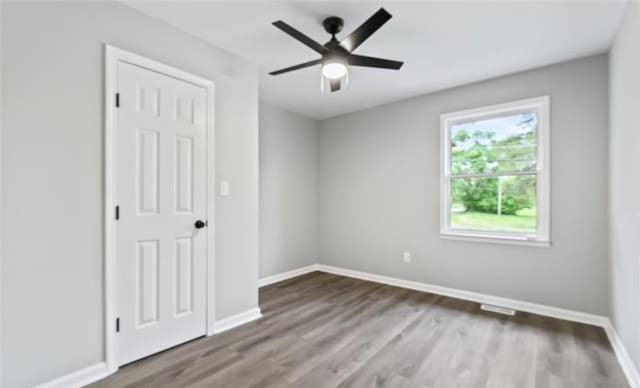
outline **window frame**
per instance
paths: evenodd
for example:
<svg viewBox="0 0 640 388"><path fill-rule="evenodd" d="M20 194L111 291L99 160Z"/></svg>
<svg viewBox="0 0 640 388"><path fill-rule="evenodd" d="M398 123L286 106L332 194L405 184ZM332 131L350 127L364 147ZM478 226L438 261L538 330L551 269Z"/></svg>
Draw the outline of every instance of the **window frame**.
<svg viewBox="0 0 640 388"><path fill-rule="evenodd" d="M441 176L441 195L440 234L442 239L459 240L479 242L546 247L550 246L550 132L550 96L545 96L538 97L443 114L440 116L441 154L440 172ZM538 119L538 124L536 136L536 169L534 174L536 178L536 234L530 234L515 232L486 231L470 229L451 229L450 217L451 149L450 129L453 125L470 121L483 120L521 113L532 112L536 114Z"/></svg>

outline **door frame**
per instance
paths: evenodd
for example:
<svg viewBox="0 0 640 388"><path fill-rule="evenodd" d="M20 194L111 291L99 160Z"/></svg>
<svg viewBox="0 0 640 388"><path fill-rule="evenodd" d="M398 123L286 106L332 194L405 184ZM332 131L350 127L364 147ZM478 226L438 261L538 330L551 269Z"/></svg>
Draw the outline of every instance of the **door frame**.
<svg viewBox="0 0 640 388"><path fill-rule="evenodd" d="M117 272L117 223L115 219L115 209L117 201L117 127L115 99L118 79L117 67L119 61L125 62L176 78L207 89L206 120L207 140L207 214L208 226L206 230L207 235L206 260L206 336L214 334L215 310L215 215L214 211L215 199L215 169L214 82L142 56L105 44L105 70L104 123L105 127L104 150L105 157L104 178L105 191L104 204L104 267L105 301L104 316L105 360L109 374L115 372L119 367L117 360L118 348L116 333L116 323L118 308L117 287L118 283Z"/></svg>

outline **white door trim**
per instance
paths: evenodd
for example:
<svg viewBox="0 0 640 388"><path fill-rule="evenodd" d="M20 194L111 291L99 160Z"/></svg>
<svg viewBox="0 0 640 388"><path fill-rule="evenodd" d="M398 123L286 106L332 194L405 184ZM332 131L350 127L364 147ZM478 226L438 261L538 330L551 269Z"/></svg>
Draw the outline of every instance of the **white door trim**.
<svg viewBox="0 0 640 388"><path fill-rule="evenodd" d="M3 207L3 178L2 174L3 168L2 164L3 156L2 150L3 148L3 130L2 119L3 115L2 106L2 93L0 92L0 385L2 384L3 374L2 367L4 356L2 350L4 348L2 334L2 303L1 302L3 297L2 292L2 281L3 273L2 268L3 232L2 226L3 224L3 216L2 211ZM0 41L0 91L3 91L2 84L2 44ZM2 19L2 6L0 6L0 22Z"/></svg>
<svg viewBox="0 0 640 388"><path fill-rule="evenodd" d="M115 219L117 171L116 167L117 145L116 137L117 133L116 122L115 94L117 93L117 63L121 61L152 70L193 84L205 88L207 92L207 216L208 223L207 232L207 274L206 279L207 335L214 334L215 322L215 296L214 292L215 266L215 215L214 211L215 189L215 173L214 86L213 82L175 68L107 44L105 48L105 149L105 203L104 213L105 225L105 277L105 360L109 374L118 370L116 331L115 323L117 308L117 223Z"/></svg>

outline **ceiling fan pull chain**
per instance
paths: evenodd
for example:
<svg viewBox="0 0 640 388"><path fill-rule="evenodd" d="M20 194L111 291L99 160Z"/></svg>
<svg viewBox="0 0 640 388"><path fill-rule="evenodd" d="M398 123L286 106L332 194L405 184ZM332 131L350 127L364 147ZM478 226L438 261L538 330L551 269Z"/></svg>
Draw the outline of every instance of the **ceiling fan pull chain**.
<svg viewBox="0 0 640 388"><path fill-rule="evenodd" d="M324 94L324 88L325 90L324 83L324 77L320 71L320 86L321 94Z"/></svg>

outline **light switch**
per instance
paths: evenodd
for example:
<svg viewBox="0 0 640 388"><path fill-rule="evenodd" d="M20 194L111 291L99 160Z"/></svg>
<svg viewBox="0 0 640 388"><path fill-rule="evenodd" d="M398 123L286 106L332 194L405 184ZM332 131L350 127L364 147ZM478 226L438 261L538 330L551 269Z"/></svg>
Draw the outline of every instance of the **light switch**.
<svg viewBox="0 0 640 388"><path fill-rule="evenodd" d="M228 181L220 181L219 186L220 197L221 196L229 196L230 194L230 186Z"/></svg>

